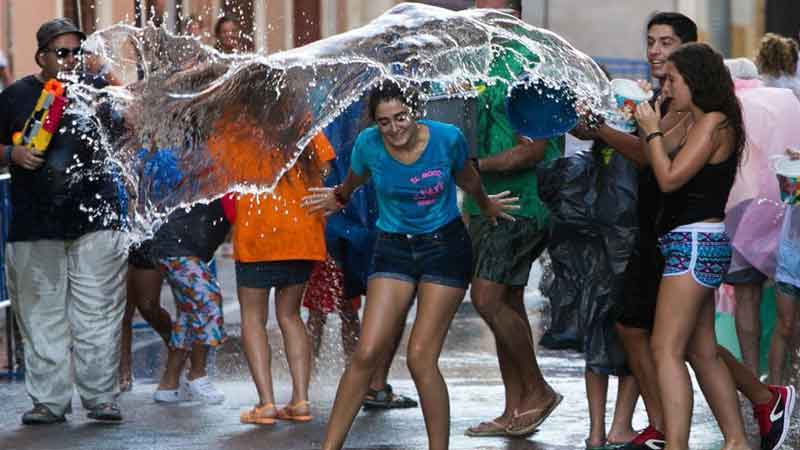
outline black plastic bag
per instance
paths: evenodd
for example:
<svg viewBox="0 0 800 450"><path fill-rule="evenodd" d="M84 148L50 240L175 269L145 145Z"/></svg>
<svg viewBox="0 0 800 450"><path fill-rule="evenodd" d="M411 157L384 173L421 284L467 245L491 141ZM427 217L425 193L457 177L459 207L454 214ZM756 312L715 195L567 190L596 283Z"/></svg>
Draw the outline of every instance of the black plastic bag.
<svg viewBox="0 0 800 450"><path fill-rule="evenodd" d="M625 374L625 356L614 329L613 307L621 297L625 268L636 238L637 228L636 208L637 194L637 172L635 166L613 151L595 149L541 164L537 170L540 197L551 211L551 235L548 247L552 276L543 278L541 291L551 302L551 326L540 343L547 348L572 348L585 354L586 368L598 373L613 374Z"/></svg>

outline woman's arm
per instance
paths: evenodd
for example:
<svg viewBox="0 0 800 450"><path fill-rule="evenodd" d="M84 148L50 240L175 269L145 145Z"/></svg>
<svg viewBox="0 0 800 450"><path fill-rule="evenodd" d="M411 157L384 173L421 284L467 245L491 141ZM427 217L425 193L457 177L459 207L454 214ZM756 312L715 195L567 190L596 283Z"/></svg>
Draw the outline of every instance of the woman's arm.
<svg viewBox="0 0 800 450"><path fill-rule="evenodd" d="M719 127L725 119L724 114L713 112L703 116L690 130L684 146L672 160L670 158L662 136L654 136L650 142L645 144L646 153L662 192L672 192L683 186L708 163L715 151ZM635 113L646 136L659 131L653 120L648 120L653 113L652 109L642 108Z"/></svg>
<svg viewBox="0 0 800 450"><path fill-rule="evenodd" d="M517 204L519 197L509 197L511 194L508 190L494 195L487 195L478 173L472 164L466 163L460 171L455 174L455 181L457 185L475 200L483 215L489 218L496 224L498 218L514 221L516 219L504 211L518 209L521 207Z"/></svg>
<svg viewBox="0 0 800 450"><path fill-rule="evenodd" d="M308 208L310 214L321 210L325 216L335 213L344 208L355 190L369 179L369 175L367 171L362 175L358 175L350 169L343 183L333 188L327 187L313 188L309 188L310 195L304 197L302 201L302 206Z"/></svg>

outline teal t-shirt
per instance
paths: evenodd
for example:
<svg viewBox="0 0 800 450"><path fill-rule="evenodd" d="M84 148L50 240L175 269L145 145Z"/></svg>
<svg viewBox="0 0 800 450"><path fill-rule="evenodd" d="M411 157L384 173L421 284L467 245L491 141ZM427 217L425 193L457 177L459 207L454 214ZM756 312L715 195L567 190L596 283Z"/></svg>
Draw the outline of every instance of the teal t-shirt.
<svg viewBox="0 0 800 450"><path fill-rule="evenodd" d="M430 133L429 142L417 161L411 164L405 164L398 161L388 153L378 130L374 127L363 130L356 139L351 158L351 168L355 174L362 176L369 172L376 190L379 215L376 225L379 230L394 233L419 234L431 232L460 217L456 197L455 174L463 169L468 153L467 143L462 133L457 127L436 121L422 120L418 123L428 126Z"/></svg>
<svg viewBox="0 0 800 450"><path fill-rule="evenodd" d="M489 72L490 76L500 78L492 85L482 86L480 94L477 99L477 110L478 158L483 158L500 153L518 145L518 136L512 127L507 115L505 104L510 83L516 80L525 69L525 65L534 64L539 59L520 43L508 42L496 50ZM540 227L544 227L549 221L549 211L539 197L535 168L509 172L482 172L481 177L487 193L494 194L508 190L520 198L520 209L508 212L514 216L535 219ZM563 155L564 138L561 136L548 140L543 161L553 160ZM470 215L477 215L481 212L474 200L466 197L464 204L465 211Z"/></svg>

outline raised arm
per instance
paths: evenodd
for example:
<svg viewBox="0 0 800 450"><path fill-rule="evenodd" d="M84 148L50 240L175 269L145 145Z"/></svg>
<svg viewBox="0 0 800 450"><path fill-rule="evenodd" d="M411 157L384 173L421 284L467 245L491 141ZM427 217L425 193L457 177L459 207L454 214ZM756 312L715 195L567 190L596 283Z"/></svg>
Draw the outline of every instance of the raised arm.
<svg viewBox="0 0 800 450"><path fill-rule="evenodd" d="M540 161L544 159L547 142L546 140L530 140L520 137L518 145L510 148L500 153L485 158L477 159L478 169L482 172L506 172L533 168Z"/></svg>
<svg viewBox="0 0 800 450"><path fill-rule="evenodd" d="M655 114L649 106L637 109L636 116L645 135L653 135L649 143L645 144L646 155L652 167L660 188L664 192L672 192L682 187L706 165L712 157L714 153L720 138L720 126L726 118L722 113L713 112L705 115L690 129L683 147L674 158L670 158L662 136L653 134L659 132L658 121L654 119Z"/></svg>

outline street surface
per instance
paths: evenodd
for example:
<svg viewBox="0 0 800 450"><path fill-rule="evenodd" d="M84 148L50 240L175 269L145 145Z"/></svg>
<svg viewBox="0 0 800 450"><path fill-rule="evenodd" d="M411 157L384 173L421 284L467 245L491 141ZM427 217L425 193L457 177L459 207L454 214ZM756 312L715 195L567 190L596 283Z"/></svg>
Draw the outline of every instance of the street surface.
<svg viewBox="0 0 800 450"><path fill-rule="evenodd" d="M223 405L209 406L193 403L171 406L155 404L152 399L156 376L164 355L161 342L138 318L135 330L135 385L133 391L122 395L120 402L126 420L120 425L99 424L88 420L76 396L73 405L73 413L65 424L43 427L22 427L19 416L31 406L21 382L0 382L0 450L40 449L67 450L122 449L151 450L206 449L244 450L249 449L292 450L318 449L323 438L327 417L343 367L337 317L329 317L320 357L315 363L311 392L314 421L304 424L281 422L273 426L241 425L238 413L256 402L256 394L240 347L239 316L232 262L222 257L220 267L225 297L225 318L231 338L217 352L212 377L228 398ZM448 383L452 407L451 448L482 450L555 450L582 449L588 430L588 417L583 378L583 361L581 355L567 351L538 350L539 362L549 383L564 395L564 401L536 434L528 439L470 438L462 435L467 426L496 417L503 408L503 388L496 362L493 337L469 302L465 300L452 326L440 362L441 369ZM410 450L426 448L426 436L420 408L404 410L363 412L359 414L346 443L346 449ZM695 405L691 445L696 450L720 449L722 438L699 389L695 388ZM288 401L291 386L277 325L271 316L268 327L272 344L276 394L279 405ZM406 366L403 345L389 377L396 392L417 397ZM537 265L532 272L526 303L532 321L540 334L542 300L536 288L541 271ZM635 428L646 427L646 417L640 401L634 423ZM611 422L616 383L612 381L609 396L607 425ZM754 430L749 407L744 411L751 435ZM171 296L165 288L162 302L171 307ZM413 308L409 315L409 324L415 315ZM783 448L798 448L790 443Z"/></svg>

